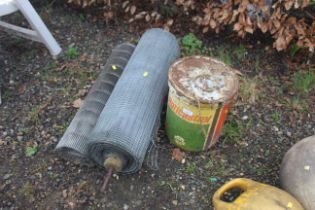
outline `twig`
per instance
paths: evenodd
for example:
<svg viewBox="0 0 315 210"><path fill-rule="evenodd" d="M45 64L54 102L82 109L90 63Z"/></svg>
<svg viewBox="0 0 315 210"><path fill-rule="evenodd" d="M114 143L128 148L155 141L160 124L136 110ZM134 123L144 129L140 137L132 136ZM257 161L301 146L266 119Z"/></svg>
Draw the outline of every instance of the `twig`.
<svg viewBox="0 0 315 210"><path fill-rule="evenodd" d="M314 16L307 11L305 11L306 15L307 15L314 20L315 20L315 16Z"/></svg>
<svg viewBox="0 0 315 210"><path fill-rule="evenodd" d="M113 170L113 169L111 166L108 170L108 171L104 179L103 186L102 184L101 192L105 192L106 187L112 174Z"/></svg>

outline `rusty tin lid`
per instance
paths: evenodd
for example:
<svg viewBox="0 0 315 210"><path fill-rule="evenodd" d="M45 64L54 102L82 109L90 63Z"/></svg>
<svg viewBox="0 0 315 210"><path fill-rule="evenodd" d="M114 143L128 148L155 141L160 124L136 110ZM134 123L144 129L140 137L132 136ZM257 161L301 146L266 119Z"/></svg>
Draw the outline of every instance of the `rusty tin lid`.
<svg viewBox="0 0 315 210"><path fill-rule="evenodd" d="M189 57L185 57L178 60L171 65L169 73L169 84L176 90L177 94L185 97L192 101L203 103L208 103L227 102L233 98L237 93L239 89L239 84L238 77L233 69L222 62L212 58L203 56L191 56Z"/></svg>

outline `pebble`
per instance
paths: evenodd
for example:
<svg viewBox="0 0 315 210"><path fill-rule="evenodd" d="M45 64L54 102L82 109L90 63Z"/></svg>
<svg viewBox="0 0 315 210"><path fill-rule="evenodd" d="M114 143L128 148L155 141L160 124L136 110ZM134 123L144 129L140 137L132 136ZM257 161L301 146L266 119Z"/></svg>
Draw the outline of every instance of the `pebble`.
<svg viewBox="0 0 315 210"><path fill-rule="evenodd" d="M13 174L5 174L3 177L4 180L8 180L12 175Z"/></svg>
<svg viewBox="0 0 315 210"><path fill-rule="evenodd" d="M23 136L17 136L17 140L20 141L24 140L23 139Z"/></svg>
<svg viewBox="0 0 315 210"><path fill-rule="evenodd" d="M58 142L58 139L57 138L53 136L52 138L51 136L51 140L54 142Z"/></svg>
<svg viewBox="0 0 315 210"><path fill-rule="evenodd" d="M143 203L142 202L141 200L137 200L136 202L135 200L135 205L138 206L139 206Z"/></svg>
<svg viewBox="0 0 315 210"><path fill-rule="evenodd" d="M172 203L173 205L177 206L178 205L178 201L177 200L173 200Z"/></svg>
<svg viewBox="0 0 315 210"><path fill-rule="evenodd" d="M286 135L289 137L293 136L292 135L292 133L288 131L287 130Z"/></svg>
<svg viewBox="0 0 315 210"><path fill-rule="evenodd" d="M6 136L5 139L6 141L10 141L12 138L10 136Z"/></svg>
<svg viewBox="0 0 315 210"><path fill-rule="evenodd" d="M246 115L242 117L242 121L243 119L244 121L248 119L248 116Z"/></svg>
<svg viewBox="0 0 315 210"><path fill-rule="evenodd" d="M9 133L5 131L4 133L3 131L3 137L6 137L8 134Z"/></svg>
<svg viewBox="0 0 315 210"><path fill-rule="evenodd" d="M126 204L124 204L123 207L124 210L128 210L129 208L130 207Z"/></svg>
<svg viewBox="0 0 315 210"><path fill-rule="evenodd" d="M275 126L273 126L273 128L277 133L279 130L279 128Z"/></svg>
<svg viewBox="0 0 315 210"><path fill-rule="evenodd" d="M114 179L119 180L119 176L116 174L111 175L114 177L112 178L116 178Z"/></svg>

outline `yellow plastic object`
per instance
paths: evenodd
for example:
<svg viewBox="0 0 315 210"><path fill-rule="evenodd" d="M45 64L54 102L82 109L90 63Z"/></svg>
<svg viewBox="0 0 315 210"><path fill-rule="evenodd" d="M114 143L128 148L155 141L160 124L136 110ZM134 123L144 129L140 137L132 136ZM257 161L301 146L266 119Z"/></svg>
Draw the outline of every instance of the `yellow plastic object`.
<svg viewBox="0 0 315 210"><path fill-rule="evenodd" d="M252 180L243 178L238 178L240 179L235 179L227 183L217 190L213 197L213 203L216 210L304 210L300 203L296 199L286 192L275 187L268 185L256 182ZM224 193L230 190L236 188L241 189L242 193L232 202L227 202L222 200Z"/></svg>

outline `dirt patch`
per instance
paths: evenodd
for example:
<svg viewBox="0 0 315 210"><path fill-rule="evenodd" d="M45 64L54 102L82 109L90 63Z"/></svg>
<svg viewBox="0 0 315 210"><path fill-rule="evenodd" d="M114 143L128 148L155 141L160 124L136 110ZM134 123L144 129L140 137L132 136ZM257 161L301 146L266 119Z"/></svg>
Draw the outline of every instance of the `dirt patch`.
<svg viewBox="0 0 315 210"><path fill-rule="evenodd" d="M294 71L290 70L292 59L288 60L263 44L247 42L243 44L246 50L242 58L236 61L237 56L231 57L234 66L243 73L243 87L252 87L241 91L241 96L230 114L224 133L216 147L209 151L200 153L187 153L183 164L171 159L173 146L169 144L162 126L157 142L159 153L159 170L155 171L144 166L138 173L126 176L115 175L109 185L107 193L103 194L98 191L105 173L104 169L83 167L63 160L54 153L55 146L77 110L71 106L73 101L84 97L113 47L121 42L138 40L140 32L136 33L121 22L111 25L95 21L90 17L62 6L52 6L47 8L43 6L37 9L64 49L64 55L57 61L52 60L46 49L41 45L0 32L0 65L3 84L3 103L0 107L0 180L0 209L212 209L211 197L217 188L232 178L244 177L279 186L279 167L283 156L290 146L301 139L315 134L315 103L314 92L303 94L294 85ZM223 37L208 37L207 47L212 48L216 55L220 55L220 47L224 45L223 51L231 55L237 50L239 45ZM19 22L21 16L14 16L10 20Z"/></svg>

